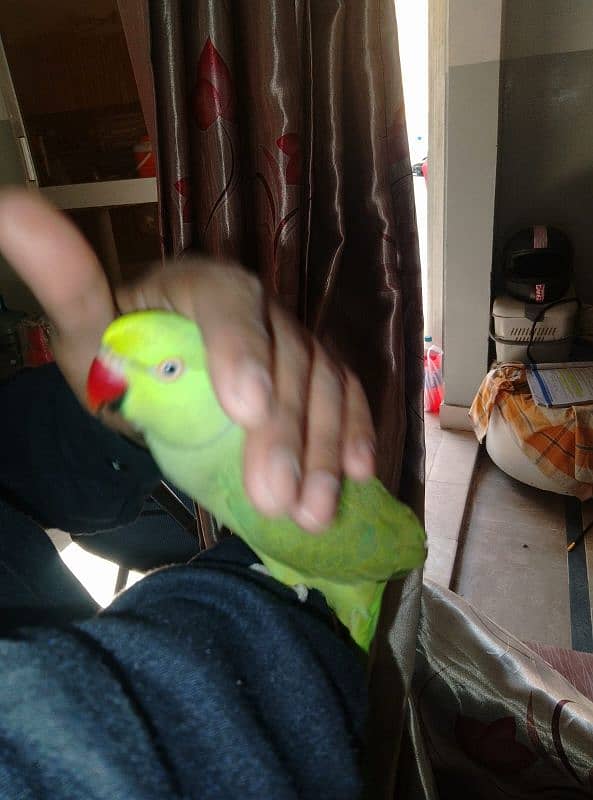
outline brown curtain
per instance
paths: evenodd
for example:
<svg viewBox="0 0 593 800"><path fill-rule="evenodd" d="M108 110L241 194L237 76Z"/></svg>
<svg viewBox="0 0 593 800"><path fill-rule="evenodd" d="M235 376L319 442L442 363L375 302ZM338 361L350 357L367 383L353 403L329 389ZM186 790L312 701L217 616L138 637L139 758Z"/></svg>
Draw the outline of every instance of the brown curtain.
<svg viewBox="0 0 593 800"><path fill-rule="evenodd" d="M177 256L192 250L237 260L258 273L266 286L361 377L369 396L384 447L380 454L380 474L386 484L422 510L422 417L420 410L422 326L419 265L393 2L389 0L314 0L155 0L150 3L161 168L160 183L166 253Z"/></svg>
<svg viewBox="0 0 593 800"><path fill-rule="evenodd" d="M236 259L260 275L266 286L362 378L380 435L379 472L385 484L423 514L422 370L420 277L393 0L118 0L143 106L159 158L159 184L164 253L178 257L191 250ZM369 797L408 800L476 798L589 798L593 790L593 703L534 652L492 623L455 595L429 583L423 589L419 572L388 591L370 671L371 713L368 754ZM574 654L563 653L559 663L571 664Z"/></svg>

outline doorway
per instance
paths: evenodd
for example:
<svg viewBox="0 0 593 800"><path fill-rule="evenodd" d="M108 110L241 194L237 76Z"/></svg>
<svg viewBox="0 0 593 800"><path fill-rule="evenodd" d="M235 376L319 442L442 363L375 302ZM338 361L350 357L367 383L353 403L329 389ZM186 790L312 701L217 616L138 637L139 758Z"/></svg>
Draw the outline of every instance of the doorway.
<svg viewBox="0 0 593 800"><path fill-rule="evenodd" d="M415 203L421 265L423 306L425 326L425 335L433 335L431 329L430 289L428 283L428 223L427 169L429 148L428 31L428 0L395 0L395 5L398 29L399 51L402 75L408 139L413 176Z"/></svg>
<svg viewBox="0 0 593 800"><path fill-rule="evenodd" d="M422 275L423 306L425 325L425 335L431 336L434 343L443 347L443 287L445 200L445 127L449 0L394 0L398 27L398 38L411 160L413 168L427 158L427 178L414 174L414 186Z"/></svg>

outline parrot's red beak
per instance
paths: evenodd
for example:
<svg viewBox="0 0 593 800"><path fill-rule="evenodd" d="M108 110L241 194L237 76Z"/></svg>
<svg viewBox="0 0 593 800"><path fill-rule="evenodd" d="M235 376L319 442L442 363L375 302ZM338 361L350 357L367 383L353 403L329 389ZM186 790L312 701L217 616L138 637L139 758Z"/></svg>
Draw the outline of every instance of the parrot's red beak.
<svg viewBox="0 0 593 800"><path fill-rule="evenodd" d="M98 412L104 405L115 405L118 401L122 399L127 390L128 386L124 377L117 372L111 369L99 358L95 358L92 363L89 372L87 380L87 402L90 409L93 413Z"/></svg>

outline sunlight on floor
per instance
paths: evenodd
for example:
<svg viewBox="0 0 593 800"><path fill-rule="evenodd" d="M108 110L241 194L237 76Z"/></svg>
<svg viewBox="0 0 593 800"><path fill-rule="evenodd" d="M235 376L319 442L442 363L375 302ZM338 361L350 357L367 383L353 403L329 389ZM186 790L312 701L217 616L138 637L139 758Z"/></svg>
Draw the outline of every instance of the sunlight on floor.
<svg viewBox="0 0 593 800"><path fill-rule="evenodd" d="M71 543L61 550L60 554L63 561L101 607L105 608L113 600L119 565L88 552L75 543ZM127 589L142 577L141 573L134 571L130 571L126 585Z"/></svg>

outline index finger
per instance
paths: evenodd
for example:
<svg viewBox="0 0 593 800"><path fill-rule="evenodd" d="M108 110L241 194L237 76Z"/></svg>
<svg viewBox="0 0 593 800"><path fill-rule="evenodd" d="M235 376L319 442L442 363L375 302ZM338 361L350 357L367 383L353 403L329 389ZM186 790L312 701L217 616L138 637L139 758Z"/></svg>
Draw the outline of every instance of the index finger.
<svg viewBox="0 0 593 800"><path fill-rule="evenodd" d="M83 330L97 330L99 334L113 318L113 304L107 280L98 260L88 243L72 223L39 195L25 189L13 188L0 192L0 250L19 276L30 289L46 312L58 335L75 334Z"/></svg>

